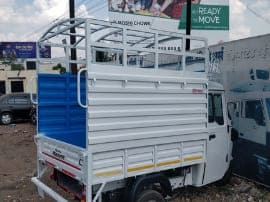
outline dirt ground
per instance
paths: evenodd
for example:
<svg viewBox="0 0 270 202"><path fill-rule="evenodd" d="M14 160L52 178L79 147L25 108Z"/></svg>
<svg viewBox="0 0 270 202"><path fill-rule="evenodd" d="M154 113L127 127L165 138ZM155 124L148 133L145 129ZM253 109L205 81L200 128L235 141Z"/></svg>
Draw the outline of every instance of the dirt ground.
<svg viewBox="0 0 270 202"><path fill-rule="evenodd" d="M37 194L37 192L34 186L30 181L31 177L35 174L36 166L36 149L34 141L35 127L29 123L22 123L18 124L14 124L6 126L0 125L0 201L38 201L40 200Z"/></svg>
<svg viewBox="0 0 270 202"><path fill-rule="evenodd" d="M35 127L29 123L18 123L6 126L0 125L0 202L5 201L17 202L22 201L38 201L49 202L53 200L48 197L42 199L38 196L36 188L31 181L31 177L35 175L36 171L36 146L34 142ZM256 201L261 202L270 201L270 191L245 180L235 177L233 177L228 185L220 187L213 185L206 186L201 188L186 188L179 190L175 194L173 198L168 201L173 202L206 202L210 201L214 202L225 201L245 201L249 202Z"/></svg>

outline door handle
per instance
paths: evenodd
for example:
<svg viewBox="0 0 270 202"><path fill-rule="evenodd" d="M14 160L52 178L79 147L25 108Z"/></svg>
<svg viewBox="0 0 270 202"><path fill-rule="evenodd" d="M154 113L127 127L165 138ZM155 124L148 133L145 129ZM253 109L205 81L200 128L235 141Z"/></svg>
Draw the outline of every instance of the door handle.
<svg viewBox="0 0 270 202"><path fill-rule="evenodd" d="M211 140L216 138L216 135L215 134L211 134L209 137L209 141L211 141Z"/></svg>

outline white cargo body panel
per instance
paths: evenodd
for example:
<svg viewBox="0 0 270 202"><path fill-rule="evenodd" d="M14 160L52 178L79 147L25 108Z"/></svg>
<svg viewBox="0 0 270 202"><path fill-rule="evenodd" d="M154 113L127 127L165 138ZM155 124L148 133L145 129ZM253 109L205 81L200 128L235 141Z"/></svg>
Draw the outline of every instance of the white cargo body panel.
<svg viewBox="0 0 270 202"><path fill-rule="evenodd" d="M93 182L94 184L112 180L154 172L166 169L201 163L205 161L206 145L206 141L208 137L207 126L207 80L204 74L191 72L176 72L163 70L109 67L93 64L88 71L88 140L89 148L93 156Z"/></svg>

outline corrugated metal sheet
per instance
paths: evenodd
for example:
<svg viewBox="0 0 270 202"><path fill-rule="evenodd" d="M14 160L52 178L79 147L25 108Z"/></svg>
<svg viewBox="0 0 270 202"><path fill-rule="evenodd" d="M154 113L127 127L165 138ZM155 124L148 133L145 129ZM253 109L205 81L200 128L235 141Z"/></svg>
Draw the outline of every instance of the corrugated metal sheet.
<svg viewBox="0 0 270 202"><path fill-rule="evenodd" d="M202 163L205 161L206 149L206 140L208 136L207 127L207 80L205 75L201 73L187 73L171 71L148 69L117 68L92 65L90 71L88 71L88 137L91 151L93 154L93 183L100 183L104 178L109 181L126 177L139 175L177 167Z"/></svg>
<svg viewBox="0 0 270 202"><path fill-rule="evenodd" d="M67 74L58 75L54 74L38 74L38 133L45 136L52 138L74 145L85 148L86 146L86 136L85 138L86 130L86 110L80 107L77 103L77 77L73 75ZM81 80L81 88L82 100L86 99L85 91L86 91L85 79L83 77Z"/></svg>
<svg viewBox="0 0 270 202"><path fill-rule="evenodd" d="M125 68L110 68L108 71L106 67L99 65L96 70L94 65L89 72L88 101L89 102L88 113L89 118L88 123L90 144L104 143L109 142L116 142L128 140L151 138L157 137L176 136L195 133L206 130L207 120L207 81L204 73L185 73L172 71L139 69Z"/></svg>

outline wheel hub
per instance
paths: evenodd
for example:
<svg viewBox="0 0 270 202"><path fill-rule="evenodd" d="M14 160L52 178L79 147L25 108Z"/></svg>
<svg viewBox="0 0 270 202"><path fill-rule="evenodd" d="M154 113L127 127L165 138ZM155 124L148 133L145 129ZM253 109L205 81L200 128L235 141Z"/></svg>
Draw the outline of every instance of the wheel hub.
<svg viewBox="0 0 270 202"><path fill-rule="evenodd" d="M1 120L3 124L9 124L11 121L11 116L7 114L6 114L2 115L2 116Z"/></svg>

